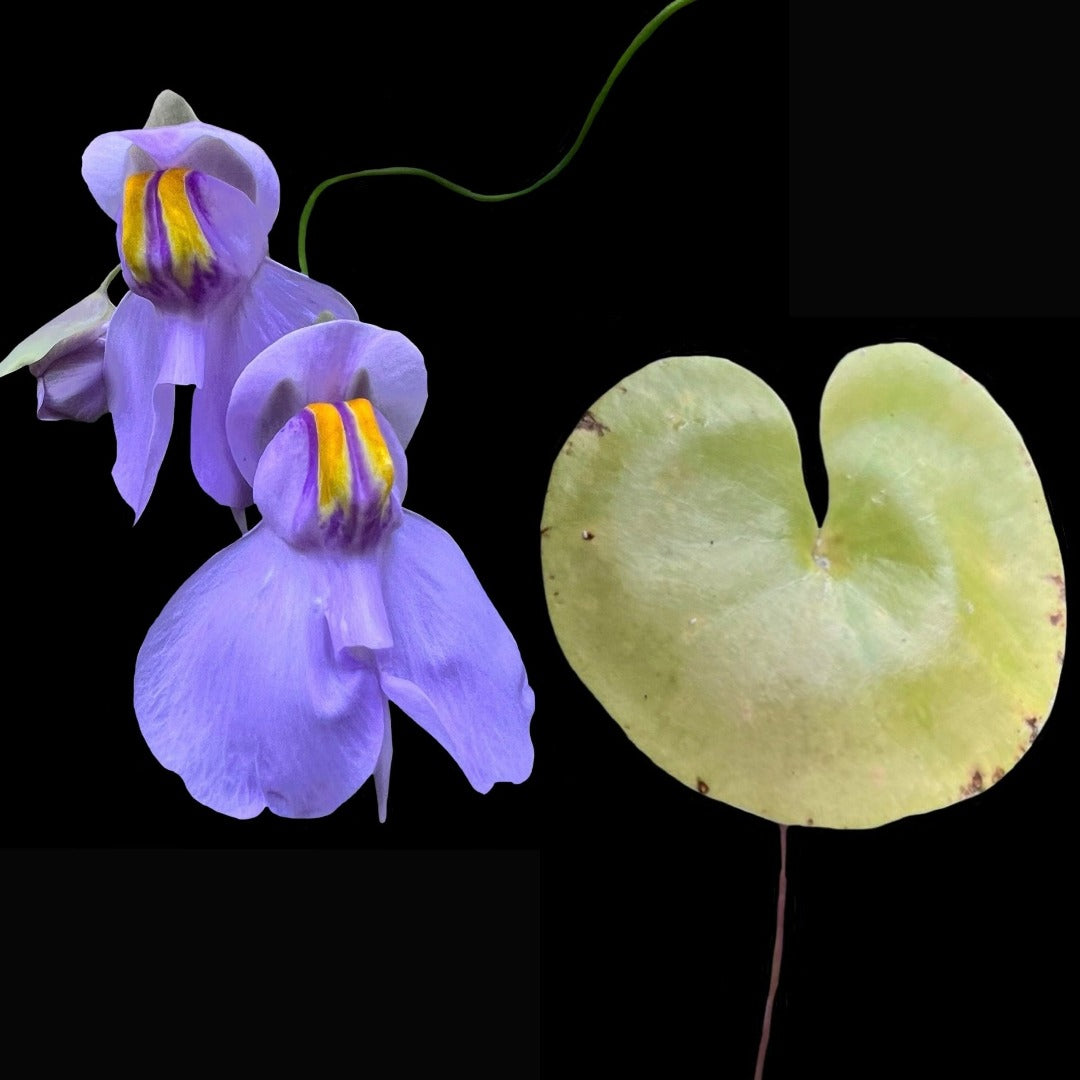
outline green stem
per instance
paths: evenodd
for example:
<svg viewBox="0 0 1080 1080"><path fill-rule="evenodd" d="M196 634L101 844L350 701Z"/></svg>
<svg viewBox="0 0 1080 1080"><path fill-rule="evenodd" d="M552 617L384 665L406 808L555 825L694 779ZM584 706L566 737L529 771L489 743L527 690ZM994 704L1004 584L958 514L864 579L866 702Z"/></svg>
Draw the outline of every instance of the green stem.
<svg viewBox="0 0 1080 1080"><path fill-rule="evenodd" d="M548 172L529 186L513 192L490 194L478 193L427 170L413 167L389 167L364 170L340 175L321 182L310 195L301 213L298 234L298 259L301 272L308 275L306 240L309 220L315 204L321 194L330 187L343 181L368 177L404 175L426 178L458 194L479 202L501 202L529 194L556 177L575 155L582 144L612 86L633 55L652 35L657 28L678 10L694 2L694 0L673 0L656 15L636 36L618 60L592 105L574 143L560 161Z"/></svg>

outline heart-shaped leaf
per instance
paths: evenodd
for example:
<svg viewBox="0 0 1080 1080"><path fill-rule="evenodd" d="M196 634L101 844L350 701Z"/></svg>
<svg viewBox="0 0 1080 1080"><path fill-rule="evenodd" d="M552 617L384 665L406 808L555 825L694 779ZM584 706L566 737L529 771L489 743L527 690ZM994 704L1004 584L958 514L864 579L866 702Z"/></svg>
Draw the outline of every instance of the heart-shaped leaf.
<svg viewBox="0 0 1080 1080"><path fill-rule="evenodd" d="M825 388L820 431L830 485L830 508L820 529L805 490L796 433L788 410L770 388L745 368L713 356L661 359L621 382L590 408L559 454L548 489L541 532L545 585L553 627L570 664L633 741L667 772L704 793L778 822L864 828L941 807L984 790L1003 776L1028 748L1049 713L1058 683L1065 641L1064 581L1060 552L1037 473L1015 426L982 386L947 361L912 343L860 349L843 359Z"/></svg>

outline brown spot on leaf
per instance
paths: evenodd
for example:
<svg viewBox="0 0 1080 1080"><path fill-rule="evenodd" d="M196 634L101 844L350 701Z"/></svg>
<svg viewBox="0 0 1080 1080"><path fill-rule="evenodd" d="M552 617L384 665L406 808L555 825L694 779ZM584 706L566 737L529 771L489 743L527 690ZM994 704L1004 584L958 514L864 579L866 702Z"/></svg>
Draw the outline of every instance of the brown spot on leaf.
<svg viewBox="0 0 1080 1080"><path fill-rule="evenodd" d="M1005 774L1002 767L999 766L994 769L992 776L992 783L996 783L1002 779Z"/></svg>
<svg viewBox="0 0 1080 1080"><path fill-rule="evenodd" d="M595 534L586 529L582 531L582 538L587 541L593 539Z"/></svg>
<svg viewBox="0 0 1080 1080"><path fill-rule="evenodd" d="M972 775L970 781L960 789L961 793L964 797L970 797L982 791L984 786L983 779L980 770L975 770Z"/></svg>
<svg viewBox="0 0 1080 1080"><path fill-rule="evenodd" d="M618 387L619 391L625 394L627 391L626 387L620 384Z"/></svg>
<svg viewBox="0 0 1080 1080"><path fill-rule="evenodd" d="M697 784L697 788L700 793L705 794L709 793L709 787L707 783L702 779L698 777Z"/></svg>
<svg viewBox="0 0 1080 1080"><path fill-rule="evenodd" d="M814 824L814 820L812 817L808 817L806 821L807 826L813 826Z"/></svg>
<svg viewBox="0 0 1080 1080"><path fill-rule="evenodd" d="M1050 623L1056 626L1060 625L1063 619L1063 613L1059 611L1049 615L1049 619Z"/></svg>
<svg viewBox="0 0 1080 1080"><path fill-rule="evenodd" d="M1030 728L1029 743L1033 743L1039 731L1039 722L1037 717L1027 717L1024 722Z"/></svg>
<svg viewBox="0 0 1080 1080"><path fill-rule="evenodd" d="M1062 650L1058 650L1056 654L1057 661L1061 666L1063 663L1064 658Z"/></svg>
<svg viewBox="0 0 1080 1080"><path fill-rule="evenodd" d="M598 420L590 411L586 411L576 426L577 429L596 433L601 438L610 428Z"/></svg>
<svg viewBox="0 0 1080 1080"><path fill-rule="evenodd" d="M1065 586L1063 578L1060 574L1054 574L1045 576L1045 580L1057 586L1061 602L1065 603Z"/></svg>

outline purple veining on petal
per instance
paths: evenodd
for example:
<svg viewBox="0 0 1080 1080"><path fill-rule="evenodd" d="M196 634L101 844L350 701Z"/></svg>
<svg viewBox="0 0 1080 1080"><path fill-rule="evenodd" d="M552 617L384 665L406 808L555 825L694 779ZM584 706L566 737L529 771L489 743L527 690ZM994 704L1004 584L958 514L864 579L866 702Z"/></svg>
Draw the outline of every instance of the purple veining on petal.
<svg viewBox="0 0 1080 1080"><path fill-rule="evenodd" d="M348 525L343 541L348 546L368 547L375 543L386 530L391 509L391 504L386 491L381 489L377 479L371 474L366 453L361 445L355 417L347 403L341 401L334 403L343 425L353 481L353 490Z"/></svg>
<svg viewBox="0 0 1080 1080"><path fill-rule="evenodd" d="M284 537L290 540L302 537L308 538L313 534L312 523L318 521L318 492L319 454L318 435L314 416L305 408L295 419L303 428L306 437L308 450L307 465L292 519L292 537Z"/></svg>
<svg viewBox="0 0 1080 1080"><path fill-rule="evenodd" d="M358 537L363 544L370 495L371 485L365 471L352 417L342 402L334 402L334 407L342 425L349 471L351 478L351 495L346 508L331 519L327 540L341 547L351 547L357 544Z"/></svg>
<svg viewBox="0 0 1080 1080"><path fill-rule="evenodd" d="M223 282L223 272L220 258L214 257L207 268L197 264L194 268L192 282L186 289L187 295L196 307L203 305L232 286L230 282ZM184 178L185 191L194 216L215 253L222 250L223 246L202 193L202 184L205 179L204 174L196 170L190 170Z"/></svg>
<svg viewBox="0 0 1080 1080"><path fill-rule="evenodd" d="M367 510L377 498L376 486L368 471L364 454L359 439L354 418L346 403L338 400L334 405L342 423L349 460L349 465L354 483L352 502L353 506Z"/></svg>
<svg viewBox="0 0 1080 1080"><path fill-rule="evenodd" d="M204 174L197 170L192 169L185 174L185 189L191 206L204 226L210 219L210 212L204 199L201 184L204 178Z"/></svg>
<svg viewBox="0 0 1080 1080"><path fill-rule="evenodd" d="M285 424L266 449L255 478L255 497L267 526L291 546L302 550L320 546L318 511L318 440L314 417L307 410L303 410Z"/></svg>
<svg viewBox="0 0 1080 1080"><path fill-rule="evenodd" d="M328 519L321 524L324 544L336 546L345 546L345 541L341 540L341 536L344 531L345 511L339 507L333 511Z"/></svg>
<svg viewBox="0 0 1080 1080"><path fill-rule="evenodd" d="M309 463L301 494L301 499L298 505L295 525L298 532L302 526L301 515L308 519L315 510L317 501L318 455L318 438L313 415L306 409L299 414L308 436L309 454Z"/></svg>
<svg viewBox="0 0 1080 1080"><path fill-rule="evenodd" d="M385 487L380 484L380 477L369 472L370 466L349 403L315 403L300 410L272 439L260 459L254 480L254 498L270 528L298 550L315 548L356 553L372 550L401 523L401 509L396 486L391 486L390 475L404 469L404 455L387 421L365 402L373 422L386 445L389 462L383 462ZM320 436L330 436L331 443L320 445Z"/></svg>
<svg viewBox="0 0 1080 1080"><path fill-rule="evenodd" d="M197 170L176 168L130 175L124 214L118 227L118 241L128 287L167 312L200 315L234 295L239 287L252 278L267 255L266 235L259 224L254 205L241 191ZM143 181L142 198L133 198L133 189Z"/></svg>
<svg viewBox="0 0 1080 1080"><path fill-rule="evenodd" d="M159 283L161 269L172 265L162 215L158 191L162 174L159 170L153 174L147 183L144 194L142 211L146 230L146 247L151 281L143 288L152 288Z"/></svg>

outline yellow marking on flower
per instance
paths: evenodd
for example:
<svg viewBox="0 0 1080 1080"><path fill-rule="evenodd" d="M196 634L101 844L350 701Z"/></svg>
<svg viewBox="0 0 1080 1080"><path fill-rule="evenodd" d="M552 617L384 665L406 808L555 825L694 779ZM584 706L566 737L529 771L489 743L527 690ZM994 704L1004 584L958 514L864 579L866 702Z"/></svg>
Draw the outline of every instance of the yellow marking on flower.
<svg viewBox="0 0 1080 1080"><path fill-rule="evenodd" d="M362 449L370 475L381 487L379 500L380 508L384 505L392 487L394 479L394 464L388 447L377 422L372 405L367 399L357 398L345 403L356 423L359 444Z"/></svg>
<svg viewBox="0 0 1080 1080"><path fill-rule="evenodd" d="M145 197L147 184L152 176L151 172L129 175L125 183L122 217L121 238L121 247L124 258L137 282L144 284L151 280L147 262L145 216Z"/></svg>
<svg viewBox="0 0 1080 1080"><path fill-rule="evenodd" d="M352 494L352 480L348 449L342 417L333 404L318 403L306 406L315 419L318 454L318 499L320 519L327 520L336 509L347 510Z"/></svg>
<svg viewBox="0 0 1080 1080"><path fill-rule="evenodd" d="M158 186L158 199L171 255L173 277L185 289L191 286L196 265L201 270L208 270L213 262L213 252L196 218L187 192L185 180L190 169L172 168L161 173Z"/></svg>

